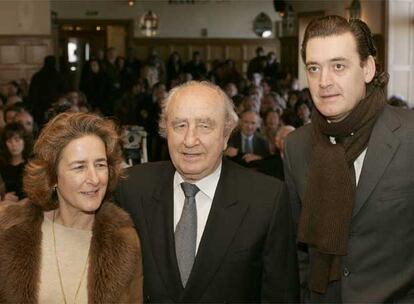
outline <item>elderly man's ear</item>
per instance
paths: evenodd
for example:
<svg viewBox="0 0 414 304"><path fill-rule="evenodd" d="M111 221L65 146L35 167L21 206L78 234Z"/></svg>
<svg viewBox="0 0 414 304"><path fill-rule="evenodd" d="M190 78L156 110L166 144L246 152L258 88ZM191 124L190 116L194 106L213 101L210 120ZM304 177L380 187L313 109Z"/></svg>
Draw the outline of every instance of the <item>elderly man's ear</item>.
<svg viewBox="0 0 414 304"><path fill-rule="evenodd" d="M373 79L375 75L376 70L375 61L374 57L371 55L369 55L367 59L363 64L364 77L365 83L370 83Z"/></svg>

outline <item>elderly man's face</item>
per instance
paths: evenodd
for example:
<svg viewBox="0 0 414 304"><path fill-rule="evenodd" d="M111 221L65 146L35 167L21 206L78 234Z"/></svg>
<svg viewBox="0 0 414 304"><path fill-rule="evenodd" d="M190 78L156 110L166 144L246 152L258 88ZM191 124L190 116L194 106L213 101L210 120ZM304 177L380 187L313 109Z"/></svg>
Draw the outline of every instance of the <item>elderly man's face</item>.
<svg viewBox="0 0 414 304"><path fill-rule="evenodd" d="M344 33L344 34L325 37L316 37L309 40L306 47L306 63L308 83L314 103L318 110L328 119L332 121L338 121L344 119L355 107L365 95L365 84L372 80L375 73L375 65L371 56L367 61L361 64L357 49L355 38L351 33Z"/></svg>
<svg viewBox="0 0 414 304"><path fill-rule="evenodd" d="M211 174L219 165L221 161L223 151L227 145L228 135L224 133L225 121L225 104L221 97L212 89L199 85L195 85L182 89L169 104L167 110L167 138L170 155L173 163L176 169L186 181L197 181Z"/></svg>
<svg viewBox="0 0 414 304"><path fill-rule="evenodd" d="M247 112L242 114L241 119L241 130L242 134L246 136L250 136L254 134L258 128L259 126L259 118L257 114L253 112Z"/></svg>

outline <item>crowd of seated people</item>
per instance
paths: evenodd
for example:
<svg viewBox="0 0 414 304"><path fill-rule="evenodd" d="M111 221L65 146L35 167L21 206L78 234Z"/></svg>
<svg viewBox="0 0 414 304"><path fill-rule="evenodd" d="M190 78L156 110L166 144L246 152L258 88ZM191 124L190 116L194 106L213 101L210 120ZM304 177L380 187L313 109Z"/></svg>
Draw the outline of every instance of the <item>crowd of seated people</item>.
<svg viewBox="0 0 414 304"><path fill-rule="evenodd" d="M233 101L236 110L240 117L240 125L231 137L225 155L243 165L283 179L283 172L275 172L270 167L282 169L280 163L283 151L277 143L281 136L305 124L310 123L313 108L312 99L308 89L298 90L297 80L289 73L284 73L273 52L265 54L263 48L257 48L255 57L249 62L247 73L238 72L233 59L214 60L209 71L200 53L196 50L188 62L184 62L179 52L173 51L167 61L163 61L153 47L147 59L139 59L131 55L127 57L117 56L115 48L109 48L105 54L93 57L84 64L78 90L70 89L67 81L62 73L57 70L54 56L46 56L43 68L34 75L30 85L24 80L12 81L0 86L0 129L3 134L1 156L2 161L1 174L7 166L16 165L10 158L7 142L12 139L2 131L21 123L23 129L15 132L12 137L26 138L26 135L35 140L43 124L58 113L67 111L78 112L89 112L104 116L112 116L121 127L141 126L147 135L148 161L169 160L168 150L165 139L158 134L158 122L162 102L171 88L190 80L205 80L218 84ZM393 96L389 102L395 106L408 107L406 102L401 96ZM27 161L29 145L24 139L25 154L19 165Z"/></svg>

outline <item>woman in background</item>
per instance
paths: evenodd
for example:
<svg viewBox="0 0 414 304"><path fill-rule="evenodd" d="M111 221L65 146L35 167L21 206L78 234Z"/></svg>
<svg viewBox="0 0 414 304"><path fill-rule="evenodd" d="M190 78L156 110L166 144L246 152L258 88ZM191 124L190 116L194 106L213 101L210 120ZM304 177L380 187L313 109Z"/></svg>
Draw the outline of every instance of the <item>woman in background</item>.
<svg viewBox="0 0 414 304"><path fill-rule="evenodd" d="M27 165L24 177L24 188L29 200L22 204L0 204L0 303L142 303L142 266L139 240L130 217L122 210L109 201L120 177L122 156L115 127L111 121L93 115L81 113L62 113L51 120L43 129L34 148L34 157Z"/></svg>
<svg viewBox="0 0 414 304"><path fill-rule="evenodd" d="M281 124L280 113L278 110L275 110L271 109L266 112L264 116L264 123L263 134L266 138L269 144L269 150L271 155L275 154L279 152L274 142L274 139Z"/></svg>
<svg viewBox="0 0 414 304"><path fill-rule="evenodd" d="M31 134L27 133L24 127L19 123L15 122L6 125L2 133L1 140L0 178L0 188L1 200L4 201L17 202L25 197L23 190L23 170L32 152L33 139Z"/></svg>

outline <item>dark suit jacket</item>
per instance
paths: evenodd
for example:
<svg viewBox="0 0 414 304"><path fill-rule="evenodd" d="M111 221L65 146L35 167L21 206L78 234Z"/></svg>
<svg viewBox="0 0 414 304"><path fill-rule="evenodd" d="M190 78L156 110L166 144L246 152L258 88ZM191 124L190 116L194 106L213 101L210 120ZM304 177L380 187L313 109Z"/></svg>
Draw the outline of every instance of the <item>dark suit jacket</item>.
<svg viewBox="0 0 414 304"><path fill-rule="evenodd" d="M269 156L261 160L257 161L257 170L262 173L272 176L279 179L283 181L284 180L284 176L283 159L282 159L279 151L276 151L276 154L272 155Z"/></svg>
<svg viewBox="0 0 414 304"><path fill-rule="evenodd" d="M297 301L299 292L296 253L291 217L286 190L283 184L275 179L250 171L223 159L222 172L197 254L194 265L185 289L182 286L175 252L173 222L173 178L175 170L170 162L150 163L134 167L129 170L127 180L121 184L117 193L117 200L132 216L141 239L144 270L144 295L147 302L279 302L285 303Z"/></svg>
<svg viewBox="0 0 414 304"><path fill-rule="evenodd" d="M327 294L322 296L313 294L309 297L315 302L330 302L339 295L343 302L374 303L386 302L399 303L414 303L414 112L387 106L376 123L371 135L356 192L348 248L348 255L343 258L343 275L341 280L330 284ZM290 197L297 220L300 212L300 202L303 198L306 185L306 179L311 151L311 126L307 125L287 136L285 155L285 178L288 184ZM305 282L307 278L307 263L301 264L301 278ZM311 258L313 251L309 248Z"/></svg>
<svg viewBox="0 0 414 304"><path fill-rule="evenodd" d="M237 131L232 134L228 142L228 147L233 147L238 149L238 154L234 157L228 157L232 160L243 166L252 167L257 167L257 161L249 162L251 163L246 163L242 158L245 153L242 152L242 138L241 131ZM260 134L256 132L253 137L253 154L261 156L264 158L270 155L269 145L266 139Z"/></svg>

